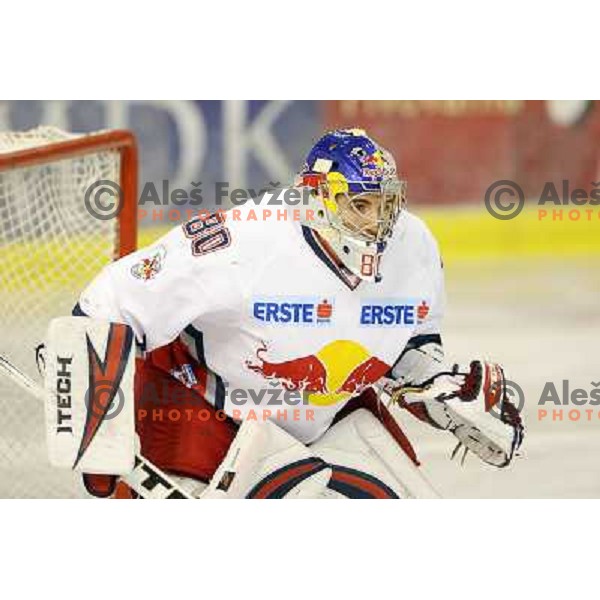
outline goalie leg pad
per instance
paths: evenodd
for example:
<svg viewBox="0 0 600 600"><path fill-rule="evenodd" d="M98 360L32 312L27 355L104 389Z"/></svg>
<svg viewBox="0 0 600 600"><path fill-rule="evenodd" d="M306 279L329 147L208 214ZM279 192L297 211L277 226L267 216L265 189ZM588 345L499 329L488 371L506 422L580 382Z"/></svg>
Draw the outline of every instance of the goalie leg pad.
<svg viewBox="0 0 600 600"><path fill-rule="evenodd" d="M426 480L410 456L400 448L397 442L384 425L367 409L361 408L354 411L331 427L322 437L310 446L311 450L331 466L332 476L327 488L342 496L353 498L439 498L438 494Z"/></svg>
<svg viewBox="0 0 600 600"><path fill-rule="evenodd" d="M374 415L366 409L357 409L331 427L318 441L307 447L272 422L244 421L227 455L203 495L202 499L221 498L434 498L438 497L412 460L398 445L395 439Z"/></svg>
<svg viewBox="0 0 600 600"><path fill-rule="evenodd" d="M302 443L271 421L259 422L246 420L242 424L224 460L202 496L203 499L220 498L224 499L247 498L257 499L314 498L323 496L332 471L327 464Z"/></svg>

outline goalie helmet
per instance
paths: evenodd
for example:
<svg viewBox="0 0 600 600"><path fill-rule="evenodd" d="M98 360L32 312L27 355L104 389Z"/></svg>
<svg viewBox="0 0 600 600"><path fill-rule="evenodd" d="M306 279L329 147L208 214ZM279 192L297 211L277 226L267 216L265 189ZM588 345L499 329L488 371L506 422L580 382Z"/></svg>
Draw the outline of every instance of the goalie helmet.
<svg viewBox="0 0 600 600"><path fill-rule="evenodd" d="M296 180L296 185L310 188L311 193L303 214L303 224L317 231L348 269L363 280L380 282L379 261L405 203L406 193L406 182L399 179L395 162L391 154L373 140L361 129L339 129L326 133L312 148L301 171ZM364 206L369 206L370 214L366 217L366 212Z"/></svg>

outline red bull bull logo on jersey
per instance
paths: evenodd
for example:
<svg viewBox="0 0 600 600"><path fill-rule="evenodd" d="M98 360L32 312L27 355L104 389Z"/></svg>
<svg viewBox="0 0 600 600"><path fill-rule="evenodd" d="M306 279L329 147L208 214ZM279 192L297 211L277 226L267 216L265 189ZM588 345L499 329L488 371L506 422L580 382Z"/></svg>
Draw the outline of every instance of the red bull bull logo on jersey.
<svg viewBox="0 0 600 600"><path fill-rule="evenodd" d="M246 361L246 367L268 380L276 380L288 391L300 391L307 395L308 403L318 405L332 405L360 394L363 390L377 381L389 371L391 366L374 356L359 343L349 340L336 340L326 345L315 354L276 362L268 359L269 351L265 343L257 350L255 359Z"/></svg>

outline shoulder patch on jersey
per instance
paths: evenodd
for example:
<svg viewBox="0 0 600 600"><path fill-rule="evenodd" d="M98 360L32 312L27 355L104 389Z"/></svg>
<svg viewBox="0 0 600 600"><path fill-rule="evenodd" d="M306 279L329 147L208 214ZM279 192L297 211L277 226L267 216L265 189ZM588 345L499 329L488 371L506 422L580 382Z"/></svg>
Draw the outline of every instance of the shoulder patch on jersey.
<svg viewBox="0 0 600 600"><path fill-rule="evenodd" d="M153 279L162 269L167 252L165 247L160 245L150 257L143 258L132 266L131 273L134 277L143 281L147 281Z"/></svg>

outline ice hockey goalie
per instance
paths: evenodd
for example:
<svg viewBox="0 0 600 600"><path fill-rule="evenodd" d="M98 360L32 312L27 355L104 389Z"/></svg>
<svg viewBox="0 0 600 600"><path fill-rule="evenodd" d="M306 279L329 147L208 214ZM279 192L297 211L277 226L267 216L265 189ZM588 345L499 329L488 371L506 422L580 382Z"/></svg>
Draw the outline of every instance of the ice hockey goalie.
<svg viewBox="0 0 600 600"><path fill-rule="evenodd" d="M269 202L278 191L236 209L195 218L173 229L159 241L106 267L82 293L72 319L106 323L107 337L112 324L126 325L137 345L137 357L131 367L131 419L117 432L130 458L136 440L142 455L168 473L192 482L197 496L267 498L302 497L401 498L436 496L421 474L416 453L397 420L398 407L457 438L457 442L488 463L502 468L510 463L523 438L520 416L505 396L503 367L484 360L472 359L464 366L453 365L444 356L441 333L444 304L443 268L436 242L425 224L406 209L406 183L398 175L393 157L359 128L327 132L311 150L292 188L300 190L304 202L277 206ZM110 495L123 466L116 452L101 469L84 469L88 490L95 495ZM100 370L117 372L106 349L110 343L95 341Z"/></svg>

